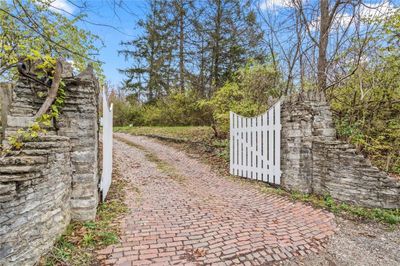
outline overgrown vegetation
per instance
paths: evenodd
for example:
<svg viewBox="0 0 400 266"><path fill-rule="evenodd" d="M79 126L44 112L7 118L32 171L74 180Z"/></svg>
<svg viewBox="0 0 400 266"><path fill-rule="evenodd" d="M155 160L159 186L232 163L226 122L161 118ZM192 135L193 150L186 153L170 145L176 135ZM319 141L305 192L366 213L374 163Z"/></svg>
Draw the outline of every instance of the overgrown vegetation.
<svg viewBox="0 0 400 266"><path fill-rule="evenodd" d="M385 43L377 47L376 53L369 55L368 61L360 63L357 70L345 83L330 91L328 95L335 115L336 125L339 136L348 140L367 155L375 165L384 170L399 175L400 171L400 77L399 73L400 69L399 37L400 27L400 11L398 11L389 19L384 21L381 29L377 30L373 38L384 38Z"/></svg>
<svg viewBox="0 0 400 266"><path fill-rule="evenodd" d="M149 8L144 18L136 25L144 31L137 38L123 44L122 54L132 61L131 66L121 72L127 75L123 85L114 91L115 113L115 125L120 126L211 126L217 138L225 139L228 132L229 110L245 116L252 116L262 113L278 97L306 91L325 92L334 112L334 118L339 137L353 143L381 169L395 175L400 175L400 106L399 53L400 11L387 1L370 4L359 2L333 1L289 2L273 8L267 4L259 5L246 1L233 0L211 1L206 4L197 0L185 1L148 0Z"/></svg>
<svg viewBox="0 0 400 266"><path fill-rule="evenodd" d="M44 134L51 124L56 121L64 101L65 93L61 79L62 66L60 68L59 79L54 80L58 62L69 61L73 63L73 69L82 71L90 61L95 69L101 81L103 80L100 64L93 56L99 51L95 44L100 39L90 32L79 27L78 23L84 19L85 14L73 15L58 7L54 0L37 0L17 1L0 1L0 81L14 81L19 77L16 66L21 62L25 63L25 69L36 82L54 86L47 94L39 92L37 96L52 96L44 101L46 106L42 106L34 122L25 129L20 129L13 135L8 138L8 146L4 148L6 152L10 149L20 149L25 141L35 140L40 134ZM57 97L52 93L52 89L57 93Z"/></svg>
<svg viewBox="0 0 400 266"><path fill-rule="evenodd" d="M21 1L0 1L0 81L9 80L14 80L16 71L15 67L21 59L28 59L34 61L48 62L50 58L55 58L59 57L72 60L76 68L81 71L86 68L87 62L92 61L99 75L101 75L100 66L99 62L93 61L92 55L98 52L96 45L98 38L90 32L77 26L78 22L84 19L85 15L81 14L73 17L67 15L54 7L54 1L46 0L37 0Z"/></svg>
<svg viewBox="0 0 400 266"><path fill-rule="evenodd" d="M114 124L117 126L124 126L128 125L137 126L164 126L211 125L214 131L215 137L225 137L229 128L229 111L233 111L248 116L252 116L265 111L268 109L268 99L271 97L279 97L279 91L278 86L280 81L278 72L269 63L261 64L252 60L244 67L239 69L235 74L231 81L227 83L212 95L208 100L192 90L184 92L175 92L152 102L147 104L139 103L136 98L132 97L121 98L116 95L111 96L114 103Z"/></svg>
<svg viewBox="0 0 400 266"><path fill-rule="evenodd" d="M128 208L124 202L125 196L125 188L130 184L120 177L118 173L114 172L113 177L113 183L108 193L107 200L98 206L96 218L94 221L80 222L74 222L69 225L64 233L57 241L51 252L41 260L40 265L46 266L59 265L72 265L76 266L93 265L99 264L97 263L94 251L119 242L119 228L117 225L117 218L127 212Z"/></svg>

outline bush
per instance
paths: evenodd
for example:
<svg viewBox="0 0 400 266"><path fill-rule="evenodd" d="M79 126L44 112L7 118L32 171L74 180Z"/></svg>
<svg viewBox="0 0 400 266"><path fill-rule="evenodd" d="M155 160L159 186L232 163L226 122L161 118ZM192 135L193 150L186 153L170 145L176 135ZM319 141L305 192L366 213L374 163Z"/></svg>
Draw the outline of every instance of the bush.
<svg viewBox="0 0 400 266"><path fill-rule="evenodd" d="M135 125L142 125L144 120L143 116L142 107L138 104L133 104L125 100L122 100L117 98L113 98L112 103L113 101L113 121L115 126Z"/></svg>
<svg viewBox="0 0 400 266"><path fill-rule="evenodd" d="M211 112L217 135L222 136L226 136L229 131L229 110L244 116L254 116L265 112L268 108L268 102L269 98L276 98L280 96L279 83L279 73L268 64L258 64L251 61L246 67L239 69L233 81L227 83L215 93L210 100L204 100L200 102L200 105Z"/></svg>
<svg viewBox="0 0 400 266"><path fill-rule="evenodd" d="M222 137L226 135L229 131L229 110L239 114L246 116L253 116L264 109L254 102L246 97L244 91L240 89L238 83L226 83L222 88L218 90L210 100L204 100L200 102L200 106L211 111L216 132L216 135Z"/></svg>
<svg viewBox="0 0 400 266"><path fill-rule="evenodd" d="M126 97L130 101L122 100L117 98L113 100L114 104L114 124L117 126L124 126L128 125L139 126L186 126L190 125L195 126L205 125L212 126L216 136L225 137L229 130L229 110L245 116L254 116L267 110L269 97L276 97L280 96L279 85L280 74L269 64L259 64L252 61L243 68L239 69L232 81L226 83L223 87L216 91L211 99L204 99L193 90L189 90L183 93L177 92L172 92L168 95L146 104L141 104L136 101L134 97Z"/></svg>
<svg viewBox="0 0 400 266"><path fill-rule="evenodd" d="M205 125L209 123L209 115L198 105L199 97L192 91L188 91L184 93L176 92L158 100L153 105L145 105L143 109L144 125L159 126L170 126Z"/></svg>
<svg viewBox="0 0 400 266"><path fill-rule="evenodd" d="M120 126L132 125L135 126L171 126L202 125L210 125L211 117L210 113L206 109L199 105L199 97L194 91L188 91L184 93L175 92L163 98L161 98L151 103L141 105L135 102L129 102L125 100L114 99L114 126Z"/></svg>
<svg viewBox="0 0 400 266"><path fill-rule="evenodd" d="M339 137L343 138L354 144L358 149L362 151L372 160L373 164L383 170L395 173L400 174L400 79L398 74L399 66L394 65L388 60L379 64L362 66L346 83L330 92L331 104Z"/></svg>

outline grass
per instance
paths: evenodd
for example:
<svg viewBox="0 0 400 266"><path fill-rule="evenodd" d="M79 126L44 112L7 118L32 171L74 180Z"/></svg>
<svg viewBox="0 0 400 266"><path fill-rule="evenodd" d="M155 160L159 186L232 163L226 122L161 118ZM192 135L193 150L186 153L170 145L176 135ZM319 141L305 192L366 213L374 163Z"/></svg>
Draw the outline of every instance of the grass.
<svg viewBox="0 0 400 266"><path fill-rule="evenodd" d="M185 177L180 174L176 171L176 169L166 162L160 159L156 154L151 152L148 150L143 146L128 140L124 138L115 137L116 139L140 150L143 152L147 160L154 163L159 170L167 175L180 183L184 183Z"/></svg>
<svg viewBox="0 0 400 266"><path fill-rule="evenodd" d="M121 132L128 133L134 135L155 135L163 137L168 137L178 139L185 141L194 141L207 142L211 140L213 135L213 131L211 127L203 126L187 126L167 127L163 127L155 126L153 127L115 127L113 132Z"/></svg>
<svg viewBox="0 0 400 266"><path fill-rule="evenodd" d="M117 218L126 213L128 209L124 202L125 194L124 190L127 186L128 182L120 178L117 172L113 174L113 182L107 197L107 201L101 203L98 207L96 218L94 221L80 222L73 222L69 225L64 233L56 242L53 248L41 261L39 265L44 265L48 266L57 265L74 265L78 266L91 265L98 265L95 256L94 251L112 244L119 243L119 227L115 225Z"/></svg>
<svg viewBox="0 0 400 266"><path fill-rule="evenodd" d="M208 127L130 127L126 128L115 128L115 132L123 132L135 135L139 135L152 136L159 135L164 137L182 139L182 143L168 143L185 150L189 153L197 155L205 162L209 164L223 176L227 176L237 182L250 182L254 184L254 181L234 176L229 176L227 169L229 169L229 153L228 140L222 140L213 138L212 129ZM375 208L365 208L334 200L331 196L327 195L323 196L313 195L296 192L289 192L279 188L273 187L265 183L258 182L258 188L263 192L276 194L290 198L291 200L304 202L318 208L322 208L348 219L357 220L381 222L388 225L400 225L400 209L396 209L392 210ZM200 145L193 145L193 141L202 142L207 146L211 146L213 149L206 149Z"/></svg>
<svg viewBox="0 0 400 266"><path fill-rule="evenodd" d="M198 149L204 150L206 152L211 152L227 162L229 162L229 143L228 139L219 139L214 137L214 133L211 127L203 126L187 126L167 127L163 127L155 126L153 127L115 127L113 132L118 132L127 133L133 135L141 136L160 137L165 140L169 140L180 143L180 142L189 144L192 146L196 145Z"/></svg>
<svg viewBox="0 0 400 266"><path fill-rule="evenodd" d="M400 209L392 209L366 208L357 206L342 202L339 202L335 200L329 195L322 196L318 195L308 194L297 192L288 192L278 188L264 189L266 191L275 193L289 197L293 200L308 203L315 207L325 209L337 215L350 219L358 219L369 221L375 221L384 223L390 225L395 225L400 224Z"/></svg>

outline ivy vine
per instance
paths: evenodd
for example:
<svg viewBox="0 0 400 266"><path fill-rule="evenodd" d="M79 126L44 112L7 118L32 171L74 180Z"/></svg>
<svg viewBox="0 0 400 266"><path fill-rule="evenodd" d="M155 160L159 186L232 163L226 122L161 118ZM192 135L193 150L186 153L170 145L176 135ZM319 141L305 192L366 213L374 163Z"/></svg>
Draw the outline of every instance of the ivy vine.
<svg viewBox="0 0 400 266"><path fill-rule="evenodd" d="M35 119L34 123L26 129L18 129L16 133L8 137L8 142L12 150L13 149L18 150L22 148L24 142L34 140L38 138L40 134L47 134L47 128L51 127L52 123L56 124L59 118L62 107L64 106L66 94L65 89L65 82L61 81L55 100L50 107L48 112Z"/></svg>

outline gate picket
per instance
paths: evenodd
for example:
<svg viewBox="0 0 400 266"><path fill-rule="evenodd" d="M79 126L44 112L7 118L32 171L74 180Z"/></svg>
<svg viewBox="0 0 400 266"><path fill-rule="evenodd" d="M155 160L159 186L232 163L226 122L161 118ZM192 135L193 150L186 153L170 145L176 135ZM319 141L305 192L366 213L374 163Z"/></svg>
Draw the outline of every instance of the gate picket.
<svg viewBox="0 0 400 266"><path fill-rule="evenodd" d="M244 117L230 111L230 174L263 181L274 184L280 184L281 171L280 166L280 147L281 129L280 116L281 110L280 102L278 102L265 113L259 116L251 118Z"/></svg>
<svg viewBox="0 0 400 266"><path fill-rule="evenodd" d="M102 136L103 138L102 142L103 146L103 160L102 175L100 184L100 188L102 192L102 201L104 201L106 197L112 182L112 165L113 159L112 155L113 145L113 103L109 104L109 100L104 89L103 90L102 96L103 98L103 115L102 119L103 127L103 132Z"/></svg>

